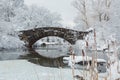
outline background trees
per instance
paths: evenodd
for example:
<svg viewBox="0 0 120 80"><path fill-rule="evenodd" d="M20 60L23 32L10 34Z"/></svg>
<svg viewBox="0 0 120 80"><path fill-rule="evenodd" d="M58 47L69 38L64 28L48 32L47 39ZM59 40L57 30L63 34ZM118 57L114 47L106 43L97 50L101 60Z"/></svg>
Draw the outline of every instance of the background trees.
<svg viewBox="0 0 120 80"><path fill-rule="evenodd" d="M15 17L19 20L17 21L13 21L16 23L20 25L20 27L22 27L24 29L28 29L32 28L30 29L35 28L41 27L56 26L61 26L60 22L61 20L60 15L55 13L52 13L48 10L46 8L34 6L32 6L26 9L28 10L25 11L21 11L24 13L20 14L19 15L20 11L18 11L18 16Z"/></svg>
<svg viewBox="0 0 120 80"><path fill-rule="evenodd" d="M73 2L73 6L77 9L78 13L76 18L75 21L79 27L80 24L80 26L84 26L85 27L80 27L81 28L84 30L88 28L89 28L90 25L89 20L90 19L89 16L89 10L88 6L89 6L87 3L88 0L76 0Z"/></svg>
<svg viewBox="0 0 120 80"><path fill-rule="evenodd" d="M0 28L3 34L4 33L9 34L13 33L15 28L13 22L13 18L14 20L17 15L16 11L22 9L24 6L24 1L22 0L1 0L0 3L0 11L1 9L0 16Z"/></svg>
<svg viewBox="0 0 120 80"><path fill-rule="evenodd" d="M106 21L106 22L110 20L110 16L109 13L110 15L111 3L112 3L111 0L74 0L73 5L77 10L78 11L77 16L75 19L76 24L78 25L79 24L85 27L81 28L84 29L84 30L89 28L89 27L94 25L95 24L99 22Z"/></svg>
<svg viewBox="0 0 120 80"><path fill-rule="evenodd" d="M108 36L114 35L112 34L116 35L117 39L118 39L120 35L118 33L120 30L119 26L120 27L119 21L120 19L119 14L120 8L119 6L120 2L116 0L74 0L73 2L73 6L77 9L78 13L77 14L77 18L75 18L76 26L75 26L77 29L84 30L88 29L90 27L95 28L97 33L98 40L96 41L99 42L101 44L100 42L106 42L104 41L110 37ZM82 29L81 27L82 25Z"/></svg>

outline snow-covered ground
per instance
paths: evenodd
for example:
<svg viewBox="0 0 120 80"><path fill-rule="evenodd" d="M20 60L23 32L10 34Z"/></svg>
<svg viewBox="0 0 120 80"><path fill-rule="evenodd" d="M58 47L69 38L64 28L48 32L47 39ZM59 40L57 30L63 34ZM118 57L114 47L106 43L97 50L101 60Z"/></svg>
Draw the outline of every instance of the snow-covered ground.
<svg viewBox="0 0 120 80"><path fill-rule="evenodd" d="M44 67L37 65L31 63L26 61L27 60L13 60L9 61L1 61L0 64L1 65L0 68L0 80L70 80L70 79L72 80L72 71L69 69L62 69L54 68Z"/></svg>
<svg viewBox="0 0 120 80"><path fill-rule="evenodd" d="M43 67L39 65L33 64L29 62L26 60L9 60L7 61L0 61L0 80L73 80L72 75L72 69L66 68L57 68ZM115 80L113 79L120 77L120 73L119 75L114 68L116 68L116 67L115 63L113 66L112 64L112 68L113 68L111 72L112 73L111 76L111 80ZM106 77L107 75L105 72L104 74L102 73L100 74L99 75L99 80L103 80L103 77ZM82 75L82 72L84 71L79 70L75 70L75 75ZM91 79L88 76L87 80ZM88 71L87 73L89 74ZM109 78L108 80L110 80Z"/></svg>

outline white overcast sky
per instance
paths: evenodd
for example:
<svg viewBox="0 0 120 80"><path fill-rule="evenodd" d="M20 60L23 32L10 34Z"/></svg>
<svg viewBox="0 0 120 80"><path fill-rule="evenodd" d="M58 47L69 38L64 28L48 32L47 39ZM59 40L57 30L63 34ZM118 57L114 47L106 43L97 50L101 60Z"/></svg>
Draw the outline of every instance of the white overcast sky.
<svg viewBox="0 0 120 80"><path fill-rule="evenodd" d="M29 5L27 6L33 5L42 6L48 9L53 12L57 12L57 13L61 14L61 16L63 20L62 22L64 25L65 26L70 27L68 26L73 26L74 24L73 20L74 20L76 14L76 10L72 5L72 1L74 0L25 0L25 4Z"/></svg>

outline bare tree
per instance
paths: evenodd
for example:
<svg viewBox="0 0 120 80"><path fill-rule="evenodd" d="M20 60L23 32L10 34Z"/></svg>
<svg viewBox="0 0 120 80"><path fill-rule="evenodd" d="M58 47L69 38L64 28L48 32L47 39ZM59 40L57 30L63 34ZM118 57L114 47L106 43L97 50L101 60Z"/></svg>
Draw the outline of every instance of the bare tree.
<svg viewBox="0 0 120 80"><path fill-rule="evenodd" d="M73 2L73 6L78 10L78 15L80 19L85 25L84 29L90 28L88 27L90 26L89 23L87 13L87 7L86 0L77 0Z"/></svg>
<svg viewBox="0 0 120 80"><path fill-rule="evenodd" d="M74 0L73 5L77 10L78 12L77 18L75 19L77 23L81 24L79 25L83 24L81 25L84 26L84 29L88 29L89 27L94 25L95 24L99 22L106 21L106 22L110 20L110 14L111 4L111 0Z"/></svg>
<svg viewBox="0 0 120 80"><path fill-rule="evenodd" d="M98 18L99 23L100 22L104 20L105 21L109 21L110 19L109 12L111 5L111 0L92 0L92 7L94 11L94 17L95 15L97 19Z"/></svg>
<svg viewBox="0 0 120 80"><path fill-rule="evenodd" d="M109 21L110 19L109 11L111 6L111 0L105 0L106 13L104 15L104 19L105 21Z"/></svg>

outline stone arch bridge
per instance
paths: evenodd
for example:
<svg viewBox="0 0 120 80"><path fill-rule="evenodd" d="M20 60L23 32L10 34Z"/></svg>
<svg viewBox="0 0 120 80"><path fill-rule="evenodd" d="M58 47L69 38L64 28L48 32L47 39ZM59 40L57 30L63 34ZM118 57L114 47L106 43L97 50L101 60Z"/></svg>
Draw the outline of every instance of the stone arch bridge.
<svg viewBox="0 0 120 80"><path fill-rule="evenodd" d="M86 35L90 32L92 31L87 31L89 32L85 31L79 31L70 29L55 27L41 27L43 28L38 28L27 30L20 31L20 32L19 36L21 40L23 40L26 44L28 48L32 48L32 45L37 41L42 38L50 36L56 36L64 39L70 43L72 44L76 44L74 43L78 40L83 40Z"/></svg>

